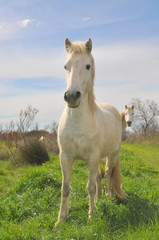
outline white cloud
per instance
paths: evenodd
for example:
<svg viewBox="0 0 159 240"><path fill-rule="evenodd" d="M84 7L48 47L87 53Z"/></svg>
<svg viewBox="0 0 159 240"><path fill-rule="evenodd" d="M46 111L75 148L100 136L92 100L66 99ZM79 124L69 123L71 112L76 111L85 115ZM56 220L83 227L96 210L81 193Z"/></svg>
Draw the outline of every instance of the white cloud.
<svg viewBox="0 0 159 240"><path fill-rule="evenodd" d="M30 104L34 107L38 109L39 111L36 118L36 121L41 124L42 127L53 122L54 121L58 122L63 109L65 104L63 98L63 91L27 91L29 92L23 91L22 90L21 95L15 96L1 97L1 103L0 108L1 116L0 123L6 122L8 120L10 121L11 119L15 121L16 122L18 118L21 109L22 110L23 110Z"/></svg>
<svg viewBox="0 0 159 240"><path fill-rule="evenodd" d="M29 25L33 24L33 27L38 27L38 28L44 25L44 22L41 22L35 19L26 18L19 21L15 21L11 22L9 21L1 22L0 25L0 40L4 41L5 40L12 40L18 38L20 38L19 37L21 33L22 29L26 29Z"/></svg>
<svg viewBox="0 0 159 240"><path fill-rule="evenodd" d="M36 24L36 27L40 27L44 25L44 22L38 21L35 20Z"/></svg>
<svg viewBox="0 0 159 240"><path fill-rule="evenodd" d="M151 99L158 103L159 105L159 97L157 89L154 91L148 90L150 89L145 90L143 85L142 83L134 84L133 82L131 83L119 85L110 86L105 84L104 86L97 86L99 85L95 84L95 92L96 100L99 102L106 102L111 104L115 106L118 110L122 110L126 104L130 104L132 98L139 98L142 100Z"/></svg>
<svg viewBox="0 0 159 240"><path fill-rule="evenodd" d="M112 81L120 83L121 82L140 82L144 84L149 83L158 83L159 69L159 46L155 45L136 43L138 44L130 44L109 46L95 47L93 49L93 55L95 60L96 68L96 77L97 81ZM25 78L42 77L46 76L48 77L65 78L65 73L63 69L63 65L66 57L66 53L63 48L58 49L53 49L49 51L41 50L35 51L28 51L15 49L11 49L7 55L6 51L4 49L0 49L0 67L1 65L0 74L0 79L17 78Z"/></svg>
<svg viewBox="0 0 159 240"><path fill-rule="evenodd" d="M119 109L122 109L125 104L129 104L132 98L138 97L142 99L152 99L159 104L159 93L158 95L159 87L159 46L153 43L149 44L143 43L135 43L133 44L125 44L110 46L106 46L98 48L94 48L93 53L95 59L96 67L95 91L96 95L96 99L99 101L108 102L114 105Z"/></svg>
<svg viewBox="0 0 159 240"><path fill-rule="evenodd" d="M84 16L83 21L89 21L90 19L90 17L85 17Z"/></svg>
<svg viewBox="0 0 159 240"><path fill-rule="evenodd" d="M143 44L140 43L136 44L131 44L108 46L97 48L94 49L94 54L96 65L96 75L98 79L103 80L119 81L123 81L127 82L132 81L142 82L144 84L147 82L158 82L159 70L159 46L155 45Z"/></svg>
<svg viewBox="0 0 159 240"><path fill-rule="evenodd" d="M8 90L6 82L2 80L0 80L0 96L6 94L7 94Z"/></svg>
<svg viewBox="0 0 159 240"><path fill-rule="evenodd" d="M63 67L65 59L65 55L64 51L61 51L61 49L54 49L49 51L51 52L39 51L34 51L30 52L22 51L18 51L18 49L12 50L8 53L7 53L2 49L0 49L1 52L0 57L0 67L1 65L0 73L0 77L1 79L22 78L46 77L49 77L64 78L65 74Z"/></svg>
<svg viewBox="0 0 159 240"><path fill-rule="evenodd" d="M14 34L16 33L16 28L14 24L6 23L8 22L4 22L0 24L0 40L4 41L5 40L10 39L13 35Z"/></svg>
<svg viewBox="0 0 159 240"><path fill-rule="evenodd" d="M23 28L26 28L30 23L35 22L35 19L31 19L27 18L28 19L24 19L18 22L19 26Z"/></svg>

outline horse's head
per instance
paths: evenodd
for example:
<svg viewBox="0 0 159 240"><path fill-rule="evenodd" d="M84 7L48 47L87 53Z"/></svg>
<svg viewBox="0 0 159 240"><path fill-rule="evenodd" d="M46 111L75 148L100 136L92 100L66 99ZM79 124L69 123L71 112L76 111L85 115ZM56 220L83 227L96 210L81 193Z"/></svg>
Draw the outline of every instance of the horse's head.
<svg viewBox="0 0 159 240"><path fill-rule="evenodd" d="M68 57L64 66L67 72L67 90L64 95L64 99L67 103L70 108L75 108L79 106L81 101L82 97L90 91L93 91L94 67L94 63L93 58L91 54L92 46L92 42L90 37L88 41L84 42L70 42L67 37L65 40L65 47L68 53Z"/></svg>
<svg viewBox="0 0 159 240"><path fill-rule="evenodd" d="M125 114L125 118L126 124L130 127L132 124L134 112L134 106L132 105L133 106L129 106L125 105L125 111L124 109Z"/></svg>

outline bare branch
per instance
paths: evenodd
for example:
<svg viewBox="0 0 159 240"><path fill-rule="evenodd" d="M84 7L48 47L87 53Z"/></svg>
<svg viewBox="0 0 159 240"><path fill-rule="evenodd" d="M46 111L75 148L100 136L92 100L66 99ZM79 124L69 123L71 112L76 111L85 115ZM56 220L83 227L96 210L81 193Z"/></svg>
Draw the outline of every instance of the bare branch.
<svg viewBox="0 0 159 240"><path fill-rule="evenodd" d="M135 118L137 119L137 123L143 130L144 135L148 136L148 132L154 125L159 115L159 107L157 103L152 100L141 101L139 98L133 98L131 102L135 107Z"/></svg>

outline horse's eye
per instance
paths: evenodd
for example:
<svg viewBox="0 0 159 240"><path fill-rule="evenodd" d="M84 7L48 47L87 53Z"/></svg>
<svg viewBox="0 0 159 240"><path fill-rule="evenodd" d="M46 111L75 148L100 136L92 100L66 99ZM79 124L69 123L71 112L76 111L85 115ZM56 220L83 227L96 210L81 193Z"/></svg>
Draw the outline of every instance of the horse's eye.
<svg viewBox="0 0 159 240"><path fill-rule="evenodd" d="M65 65L64 64L64 69L67 70L67 66Z"/></svg>
<svg viewBox="0 0 159 240"><path fill-rule="evenodd" d="M90 65L88 63L86 66L87 71L88 70L90 69Z"/></svg>

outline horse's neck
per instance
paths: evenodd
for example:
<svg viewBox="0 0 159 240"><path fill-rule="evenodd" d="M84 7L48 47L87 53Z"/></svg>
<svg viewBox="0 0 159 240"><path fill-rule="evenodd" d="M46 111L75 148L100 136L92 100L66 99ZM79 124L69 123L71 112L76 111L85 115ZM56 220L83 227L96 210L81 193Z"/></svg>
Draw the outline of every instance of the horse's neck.
<svg viewBox="0 0 159 240"><path fill-rule="evenodd" d="M122 120L122 129L124 130L126 127L125 114L125 112L124 111L120 112L120 113Z"/></svg>
<svg viewBox="0 0 159 240"><path fill-rule="evenodd" d="M93 121L93 117L92 116L95 112L96 107L96 103L95 103L93 95L91 97L87 94L84 96L83 96L80 104L79 107L75 108L71 108L67 107L67 112L69 120L70 121L75 125L77 126L78 125L82 126L82 122L85 125L89 124Z"/></svg>

